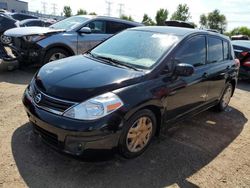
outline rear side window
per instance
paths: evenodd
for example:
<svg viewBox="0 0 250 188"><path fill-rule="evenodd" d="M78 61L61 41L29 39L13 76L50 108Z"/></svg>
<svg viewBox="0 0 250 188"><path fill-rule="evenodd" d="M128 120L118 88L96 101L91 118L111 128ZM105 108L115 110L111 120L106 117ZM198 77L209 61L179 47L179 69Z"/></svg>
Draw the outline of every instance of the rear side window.
<svg viewBox="0 0 250 188"><path fill-rule="evenodd" d="M126 28L125 24L116 22L108 21L107 24L107 33L110 34L114 34L119 32L125 29L126 29Z"/></svg>
<svg viewBox="0 0 250 188"><path fill-rule="evenodd" d="M199 66L204 65L206 62L206 40L205 36L196 36L185 42L185 43L176 54L175 57L175 59L181 63L185 63L190 64L196 67Z"/></svg>
<svg viewBox="0 0 250 188"><path fill-rule="evenodd" d="M229 60L230 59L229 50L229 43L225 41L223 41L223 53L224 51L223 55L224 53L224 58L223 59L225 60Z"/></svg>
<svg viewBox="0 0 250 188"><path fill-rule="evenodd" d="M208 37L208 63L216 63L222 61L223 61L224 57L223 56L223 41L221 39L210 37Z"/></svg>

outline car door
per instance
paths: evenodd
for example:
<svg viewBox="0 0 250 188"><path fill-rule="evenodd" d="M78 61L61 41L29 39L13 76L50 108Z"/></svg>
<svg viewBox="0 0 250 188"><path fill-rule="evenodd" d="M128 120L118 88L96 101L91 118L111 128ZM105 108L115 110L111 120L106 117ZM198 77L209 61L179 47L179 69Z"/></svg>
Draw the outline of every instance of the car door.
<svg viewBox="0 0 250 188"><path fill-rule="evenodd" d="M77 44L78 50L78 54L84 53L88 50L94 47L103 41L111 36L110 34L107 34L106 29L106 21L102 20L94 20L85 25L84 27L88 27L91 29L91 33L87 34L81 33L78 34L78 46Z"/></svg>
<svg viewBox="0 0 250 188"><path fill-rule="evenodd" d="M232 66L232 58L230 55L230 49L229 42L223 40L223 39L213 36L208 36L208 64L210 64L209 68L207 71L207 75L209 82L208 92L207 99L208 103L219 99L225 87L226 80L228 76L230 70Z"/></svg>
<svg viewBox="0 0 250 188"><path fill-rule="evenodd" d="M196 35L189 39L177 50L172 59L169 63L177 64L182 63L190 64L194 66L195 71L192 76L187 77L177 76L173 76L172 81L167 84L169 95L166 99L167 108L166 113L166 117L165 115L166 120L170 120L177 119L186 114L204 105L206 100L207 91L208 85L207 80L205 76L207 70L206 57L206 37L203 35Z"/></svg>

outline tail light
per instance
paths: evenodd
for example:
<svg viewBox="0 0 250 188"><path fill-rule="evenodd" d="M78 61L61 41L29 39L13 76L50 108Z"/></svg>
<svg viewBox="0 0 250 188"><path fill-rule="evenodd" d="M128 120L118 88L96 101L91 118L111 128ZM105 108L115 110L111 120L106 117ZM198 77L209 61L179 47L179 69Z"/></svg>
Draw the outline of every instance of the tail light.
<svg viewBox="0 0 250 188"><path fill-rule="evenodd" d="M244 58L245 57L250 53L248 52L241 52L241 54Z"/></svg>
<svg viewBox="0 0 250 188"><path fill-rule="evenodd" d="M250 67L250 61L247 61L243 63L243 66Z"/></svg>

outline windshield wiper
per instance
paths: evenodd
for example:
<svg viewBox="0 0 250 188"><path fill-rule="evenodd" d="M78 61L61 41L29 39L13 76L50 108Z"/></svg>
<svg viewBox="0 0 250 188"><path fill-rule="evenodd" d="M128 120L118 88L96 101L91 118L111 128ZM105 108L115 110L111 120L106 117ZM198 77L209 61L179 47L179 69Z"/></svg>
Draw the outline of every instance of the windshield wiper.
<svg viewBox="0 0 250 188"><path fill-rule="evenodd" d="M134 70L139 71L138 69L133 66L121 61L108 57L102 56L94 55L91 53L89 53L90 55L98 59L100 59L108 61L108 62L113 64L114 65L118 65L129 68Z"/></svg>

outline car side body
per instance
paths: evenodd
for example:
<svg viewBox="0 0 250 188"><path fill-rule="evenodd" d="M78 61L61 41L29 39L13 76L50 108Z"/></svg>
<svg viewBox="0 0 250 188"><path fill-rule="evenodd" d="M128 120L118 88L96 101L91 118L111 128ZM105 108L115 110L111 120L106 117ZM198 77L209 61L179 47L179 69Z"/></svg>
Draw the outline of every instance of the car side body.
<svg viewBox="0 0 250 188"><path fill-rule="evenodd" d="M21 62L31 63L44 64L50 61L50 57L54 54L61 54L65 57L84 53L98 44L115 34L127 28L139 26L142 26L142 24L134 22L123 20L116 18L100 16L74 16L74 18L81 18L84 20L81 24L73 28L74 29L62 30L54 29L52 24L50 30L45 30L37 28L26 28L6 31L5 35L9 36L14 37L14 41L12 46L12 49L18 57ZM23 39L27 36L33 36L36 35L42 35L45 37L40 40L34 41L28 41ZM91 32L87 33L81 32L81 29L85 27L89 27ZM32 30L39 30L37 33Z"/></svg>
<svg viewBox="0 0 250 188"><path fill-rule="evenodd" d="M25 92L23 101L27 114L35 129L44 139L56 148L70 154L81 155L87 150L96 149L110 149L116 147L123 147L124 138L130 122L135 118L135 114L145 113L147 117L155 116L152 120L156 121L155 128L152 134L159 134L162 128L171 128L173 123L201 112L220 103L229 84L231 88L228 98L232 96L237 83L238 67L234 59L233 48L228 38L216 33L192 29L169 27L138 27L123 32L117 35L127 32L151 33L153 38L164 35L169 36L162 42L168 42L173 36L176 41L161 56L153 68L143 70L139 70L115 66L88 54L72 57L49 63L40 69ZM121 99L123 106L115 111L101 118L92 120L82 120L65 117L63 114L73 107L96 96L101 95L110 91ZM134 155L123 150L123 154L127 157L133 157L139 155L143 150ZM114 39L112 37L92 50L94 50ZM36 99L44 98L36 104Z"/></svg>

